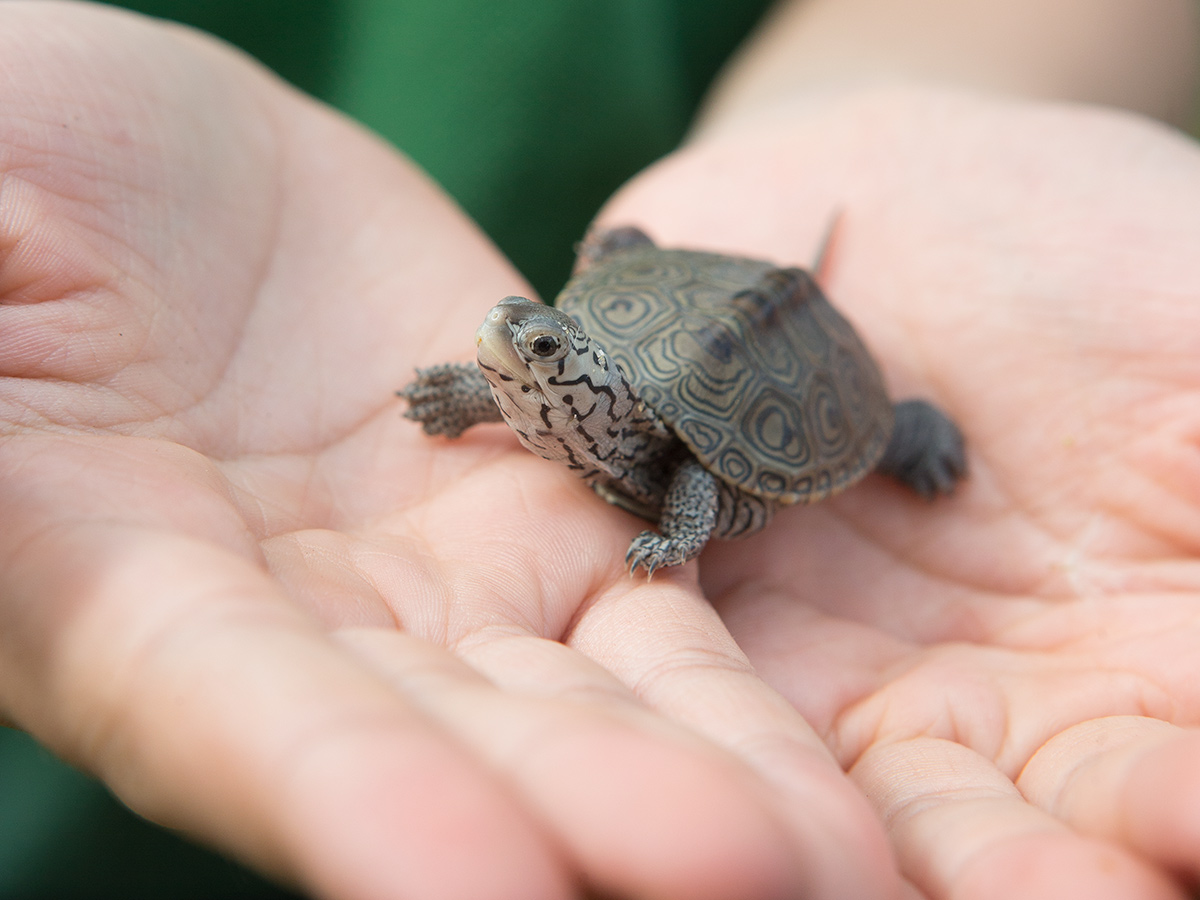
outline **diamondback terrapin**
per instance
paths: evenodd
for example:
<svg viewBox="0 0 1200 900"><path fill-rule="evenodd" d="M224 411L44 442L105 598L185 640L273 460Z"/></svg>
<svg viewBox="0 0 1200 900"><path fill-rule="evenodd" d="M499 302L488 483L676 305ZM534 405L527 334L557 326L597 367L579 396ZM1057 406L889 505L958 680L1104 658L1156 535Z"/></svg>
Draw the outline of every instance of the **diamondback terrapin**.
<svg viewBox="0 0 1200 900"><path fill-rule="evenodd" d="M477 365L450 364L419 370L417 380L399 393L409 401L408 417L422 422L426 432L454 437L478 422L507 421L525 448L573 468L605 500L659 525L634 539L625 558L632 571L680 564L697 556L710 538L742 537L762 529L779 506L815 502L843 490L874 470L893 476L927 498L950 492L965 470L964 444L957 426L935 407L919 399L892 404L874 361L848 322L831 306L811 276L801 269L711 253L657 248L639 229L624 228L596 235L582 245L577 272L552 306L508 296L490 311L477 333Z"/></svg>

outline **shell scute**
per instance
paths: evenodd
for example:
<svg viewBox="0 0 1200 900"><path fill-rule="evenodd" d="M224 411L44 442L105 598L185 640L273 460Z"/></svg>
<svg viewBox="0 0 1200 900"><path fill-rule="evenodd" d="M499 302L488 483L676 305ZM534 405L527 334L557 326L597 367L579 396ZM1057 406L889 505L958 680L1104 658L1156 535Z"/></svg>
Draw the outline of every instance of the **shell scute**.
<svg viewBox="0 0 1200 900"><path fill-rule="evenodd" d="M760 261L699 252L640 247L607 257L575 277L557 301L615 359L640 394L709 470L738 489L785 504L816 501L853 483L876 465L890 437L893 411L877 367L851 326L828 302L809 274Z"/></svg>

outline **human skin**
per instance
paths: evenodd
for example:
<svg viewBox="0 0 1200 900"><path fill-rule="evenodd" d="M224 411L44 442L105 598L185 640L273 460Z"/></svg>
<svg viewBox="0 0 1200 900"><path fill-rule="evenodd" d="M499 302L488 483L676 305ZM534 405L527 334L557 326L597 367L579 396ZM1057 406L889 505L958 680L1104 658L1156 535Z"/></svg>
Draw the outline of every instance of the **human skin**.
<svg viewBox="0 0 1200 900"><path fill-rule="evenodd" d="M1104 104L1136 111L1178 125L1192 125L1196 111L1197 64L1200 53L1200 14L1192 0L1156 0L1151 6L1140 0L814 0L788 0L777 5L711 91L700 124L729 126L747 113L794 99L799 92L891 82L955 85L1033 99L1066 100Z"/></svg>
<svg viewBox="0 0 1200 900"><path fill-rule="evenodd" d="M820 508L787 511L751 542L713 546L701 561L643 583L625 575L620 556L641 524L600 502L566 472L528 456L500 426L449 443L423 438L389 396L420 365L469 356L469 337L494 299L526 286L440 194L391 153L209 41L106 10L11 1L0 5L0 314L0 504L0 708L8 718L102 779L134 808L324 897L568 897L585 885L634 897L1175 897L1197 867L1194 683L1197 516L1195 313L1198 164L1190 142L1125 115L909 87L737 98L734 79L689 147L630 186L605 213L606 221L637 221L663 241L809 261L834 208L844 210L823 278L875 350L897 392L928 395L960 418L970 444L971 479L955 499L926 507L876 479ZM706 598L788 702L759 681Z"/></svg>
<svg viewBox="0 0 1200 900"><path fill-rule="evenodd" d="M695 566L647 581L629 577L621 557L640 524L600 502L567 471L529 456L502 425L481 429L456 444L424 437L392 394L419 365L471 356L471 334L495 300L528 287L449 201L394 152L213 40L106 8L43 2L0 4L0 546L0 716L102 780L133 809L323 898L565 899L586 892L659 900L890 897L902 890L884 832L866 801L798 713L756 676L697 586Z"/></svg>
<svg viewBox="0 0 1200 900"><path fill-rule="evenodd" d="M1200 152L1193 140L1140 114L1044 97L1117 103L1101 57L1086 56L1056 84L996 81L906 54L900 28L895 63L871 71L837 60L796 69L796 47L822 47L820 23L871 3L815 3L779 14L796 31L774 32L748 50L717 93L691 144L635 180L604 210L600 224L639 223L663 244L717 248L792 261L809 259L836 210L840 214L822 282L877 355L896 394L931 398L958 420L967 437L970 478L954 498L927 506L878 477L818 507L785 511L761 534L740 545L716 544L701 560L701 586L759 673L802 712L873 802L913 893L929 898L1183 898L1200 880L1200 616L1200 355L1200 271ZM1128 106L1183 120L1195 91L1195 10L1172 25L1190 51L1132 34L1119 64L1156 86ZM951 55L958 65L971 54L960 42Z"/></svg>

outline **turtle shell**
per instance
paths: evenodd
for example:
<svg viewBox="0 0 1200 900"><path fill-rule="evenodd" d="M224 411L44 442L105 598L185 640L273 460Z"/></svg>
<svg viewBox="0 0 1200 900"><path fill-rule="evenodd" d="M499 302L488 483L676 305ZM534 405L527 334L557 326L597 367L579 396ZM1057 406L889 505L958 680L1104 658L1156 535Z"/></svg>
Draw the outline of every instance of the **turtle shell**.
<svg viewBox="0 0 1200 900"><path fill-rule="evenodd" d="M572 279L555 303L619 364L641 397L677 434L707 469L726 482L748 493L784 504L815 502L850 485L874 468L885 449L892 430L893 408L875 362L849 323L829 303L813 279L801 269L779 269L770 263L716 254L640 246L606 256Z"/></svg>

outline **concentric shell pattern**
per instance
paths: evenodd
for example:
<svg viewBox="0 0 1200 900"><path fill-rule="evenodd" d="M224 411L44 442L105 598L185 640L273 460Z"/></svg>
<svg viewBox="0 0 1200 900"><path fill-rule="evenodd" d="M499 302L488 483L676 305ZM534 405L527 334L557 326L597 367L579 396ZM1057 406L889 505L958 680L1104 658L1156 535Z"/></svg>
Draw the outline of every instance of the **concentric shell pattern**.
<svg viewBox="0 0 1200 900"><path fill-rule="evenodd" d="M814 502L853 484L873 468L884 451L892 429L893 409L874 361L848 322L831 306L810 276L800 269L779 269L769 263L715 254L645 247L621 252L588 268L567 286L556 302L620 365L644 401L671 426L707 469L742 491L781 503Z"/></svg>

